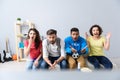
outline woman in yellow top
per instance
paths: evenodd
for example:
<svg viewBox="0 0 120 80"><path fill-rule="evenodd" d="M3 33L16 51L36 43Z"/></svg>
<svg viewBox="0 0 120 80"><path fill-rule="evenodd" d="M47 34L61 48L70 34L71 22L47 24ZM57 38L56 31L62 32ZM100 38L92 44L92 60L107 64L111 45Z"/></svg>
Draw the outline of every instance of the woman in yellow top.
<svg viewBox="0 0 120 80"><path fill-rule="evenodd" d="M91 36L88 36L87 32L86 35L86 39L87 39L90 52L89 51L88 61L92 64L94 65L95 69L100 69L101 68L100 64L102 64L103 65L105 69L112 69L113 66L111 61L106 57L105 57L103 48L104 49L109 50L110 44L110 39L111 35L109 32L106 36L106 38L103 36L101 36L102 32L103 32L101 27L98 25L93 25L90 29L89 31Z"/></svg>

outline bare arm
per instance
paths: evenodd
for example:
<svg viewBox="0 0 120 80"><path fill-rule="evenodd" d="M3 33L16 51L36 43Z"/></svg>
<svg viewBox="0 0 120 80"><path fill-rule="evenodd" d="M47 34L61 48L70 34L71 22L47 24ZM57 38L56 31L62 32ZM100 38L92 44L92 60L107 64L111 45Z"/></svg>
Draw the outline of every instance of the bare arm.
<svg viewBox="0 0 120 80"><path fill-rule="evenodd" d="M42 57L42 50L41 53L37 58L34 63L35 66L38 66L40 58Z"/></svg>
<svg viewBox="0 0 120 80"><path fill-rule="evenodd" d="M60 57L56 60L54 61L53 66L54 66L63 60L65 58L62 56Z"/></svg>
<svg viewBox="0 0 120 80"><path fill-rule="evenodd" d="M86 41L88 39L89 35L88 36L87 32L85 32Z"/></svg>
<svg viewBox="0 0 120 80"><path fill-rule="evenodd" d="M51 68L53 65L49 59L47 58L49 57L44 57L44 59L50 66Z"/></svg>
<svg viewBox="0 0 120 80"><path fill-rule="evenodd" d="M55 60L53 65L55 65L60 62L64 59L66 58L65 50L64 46L65 48L65 44L61 39L60 43L61 47L61 51L59 52L61 52L61 56L56 60Z"/></svg>
<svg viewBox="0 0 120 80"><path fill-rule="evenodd" d="M37 60L39 60L42 56L43 52L42 48L40 52L42 53L37 57L36 61Z"/></svg>
<svg viewBox="0 0 120 80"><path fill-rule="evenodd" d="M104 48L107 50L109 50L110 46L110 41L111 33L109 32L106 36L106 41L104 43Z"/></svg>
<svg viewBox="0 0 120 80"><path fill-rule="evenodd" d="M89 35L88 36L87 32L85 32L85 35L88 47L89 47L89 43L88 39Z"/></svg>
<svg viewBox="0 0 120 80"><path fill-rule="evenodd" d="M43 47L43 58L45 61L46 62L47 62L48 66L49 64L51 68L53 65L49 59L48 56L49 56L47 48L48 44L47 46L47 40L46 39L42 41L44 42L42 43Z"/></svg>
<svg viewBox="0 0 120 80"><path fill-rule="evenodd" d="M60 57L57 59L57 63L61 62L64 58L62 55L61 57Z"/></svg>
<svg viewBox="0 0 120 80"><path fill-rule="evenodd" d="M30 48L32 43L32 39L30 37L28 47L24 47L24 52L26 56L28 56L30 51Z"/></svg>

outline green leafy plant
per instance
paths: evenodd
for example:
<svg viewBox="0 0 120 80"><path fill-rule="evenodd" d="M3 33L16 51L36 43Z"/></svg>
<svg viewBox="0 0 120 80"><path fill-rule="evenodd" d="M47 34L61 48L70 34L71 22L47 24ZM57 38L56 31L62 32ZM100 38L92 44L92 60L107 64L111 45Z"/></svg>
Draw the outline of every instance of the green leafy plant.
<svg viewBox="0 0 120 80"><path fill-rule="evenodd" d="M17 18L18 21L21 21L21 18Z"/></svg>

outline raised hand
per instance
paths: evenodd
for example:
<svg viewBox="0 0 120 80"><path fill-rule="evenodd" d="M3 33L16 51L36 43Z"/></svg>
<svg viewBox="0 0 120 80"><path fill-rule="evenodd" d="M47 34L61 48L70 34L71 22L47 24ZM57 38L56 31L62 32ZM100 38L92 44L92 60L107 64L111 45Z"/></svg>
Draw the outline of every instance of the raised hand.
<svg viewBox="0 0 120 80"><path fill-rule="evenodd" d="M111 33L109 31L106 35L106 39L110 39L111 35Z"/></svg>
<svg viewBox="0 0 120 80"><path fill-rule="evenodd" d="M30 37L29 42L29 44L32 44L33 40L33 37Z"/></svg>
<svg viewBox="0 0 120 80"><path fill-rule="evenodd" d="M86 39L87 39L89 35L88 35L86 31L85 34Z"/></svg>

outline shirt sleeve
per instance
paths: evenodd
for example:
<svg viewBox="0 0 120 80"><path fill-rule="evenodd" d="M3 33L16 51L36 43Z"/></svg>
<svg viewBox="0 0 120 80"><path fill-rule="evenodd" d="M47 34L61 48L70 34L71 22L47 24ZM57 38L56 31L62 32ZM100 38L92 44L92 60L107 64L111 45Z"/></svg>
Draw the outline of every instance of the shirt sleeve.
<svg viewBox="0 0 120 80"><path fill-rule="evenodd" d="M43 58L48 57L47 44L47 40L45 40L47 39L43 40L42 47L43 45Z"/></svg>
<svg viewBox="0 0 120 80"><path fill-rule="evenodd" d="M65 43L61 40L60 42L61 48L61 57L62 55L65 59L66 57L66 55L64 47L65 47Z"/></svg>
<svg viewBox="0 0 120 80"><path fill-rule="evenodd" d="M88 54L89 50L88 47L87 42L84 38L82 41L81 47L81 51L83 49L85 49L85 53L83 54Z"/></svg>
<svg viewBox="0 0 120 80"><path fill-rule="evenodd" d="M71 46L68 40L66 38L65 41L65 50L66 54L72 54L72 52L70 46Z"/></svg>
<svg viewBox="0 0 120 80"><path fill-rule="evenodd" d="M104 44L106 42L106 38L102 36L102 40Z"/></svg>

